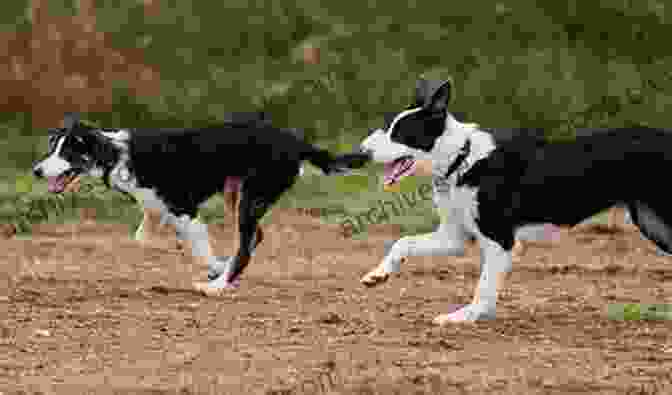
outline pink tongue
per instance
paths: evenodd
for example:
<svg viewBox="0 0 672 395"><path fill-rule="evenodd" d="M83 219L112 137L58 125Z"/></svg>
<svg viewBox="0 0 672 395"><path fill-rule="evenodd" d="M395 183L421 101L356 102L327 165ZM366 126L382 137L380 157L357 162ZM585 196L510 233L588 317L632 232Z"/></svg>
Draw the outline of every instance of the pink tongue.
<svg viewBox="0 0 672 395"><path fill-rule="evenodd" d="M395 163L385 163L384 166L383 173L384 179L384 183L390 183L396 181L394 180L395 170L397 166Z"/></svg>
<svg viewBox="0 0 672 395"><path fill-rule="evenodd" d="M235 192L239 191L241 184L241 179L238 177L233 177L229 176L231 177L227 177L225 181L224 192Z"/></svg>
<svg viewBox="0 0 672 395"><path fill-rule="evenodd" d="M51 192L60 192L62 188L62 184L61 179L60 177L49 177L48 180L48 191Z"/></svg>
<svg viewBox="0 0 672 395"><path fill-rule="evenodd" d="M391 163L386 163L384 166L384 184L386 185L393 184L399 181L401 178L412 174L416 162L412 162L408 168L405 168L409 165L408 160L402 160ZM402 174L399 172L403 169L405 169Z"/></svg>

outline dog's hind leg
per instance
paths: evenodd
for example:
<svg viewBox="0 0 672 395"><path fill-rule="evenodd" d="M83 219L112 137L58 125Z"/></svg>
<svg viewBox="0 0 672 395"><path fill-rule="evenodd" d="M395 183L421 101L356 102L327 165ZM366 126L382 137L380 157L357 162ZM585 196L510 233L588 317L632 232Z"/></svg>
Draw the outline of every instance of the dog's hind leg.
<svg viewBox="0 0 672 395"><path fill-rule="evenodd" d="M245 180L242 187L242 196L239 207L239 246L237 254L233 259L229 260L230 264L226 271L207 284L207 294L218 294L221 289L225 289L238 282L240 276L248 265L257 246L263 242L263 233L257 224L286 190L294 184L299 170L298 162L296 168L292 169L293 173L286 172L286 176L276 174L276 182L269 182L268 178L256 177L250 177Z"/></svg>
<svg viewBox="0 0 672 395"><path fill-rule="evenodd" d="M223 192L224 201L227 208L233 215L233 224L239 224L239 212L241 189L240 191L241 181L239 178L228 179ZM236 258L232 255L230 256L220 256L214 265L209 265L208 276L208 280L214 280L227 270L233 262L230 261ZM254 255L254 251L261 240L262 229L258 226L253 239L252 256ZM234 251L240 243L239 236L239 232L235 232L236 237L234 237L233 244Z"/></svg>
<svg viewBox="0 0 672 395"><path fill-rule="evenodd" d="M662 255L672 254L672 210L669 205L665 205L663 202L655 204L655 209L653 204L647 204L640 201L627 204L629 209L632 222L639 228L643 236L655 244L658 249L658 253Z"/></svg>
<svg viewBox="0 0 672 395"><path fill-rule="evenodd" d="M240 188L241 182L239 178L235 177L227 178L223 192L223 200L228 211L232 214L234 226L239 223L238 214L240 199ZM229 256L222 256L212 265L208 266L208 280L213 280L226 271L231 264L230 260L235 259L233 255ZM233 244L235 249L239 243L235 236Z"/></svg>

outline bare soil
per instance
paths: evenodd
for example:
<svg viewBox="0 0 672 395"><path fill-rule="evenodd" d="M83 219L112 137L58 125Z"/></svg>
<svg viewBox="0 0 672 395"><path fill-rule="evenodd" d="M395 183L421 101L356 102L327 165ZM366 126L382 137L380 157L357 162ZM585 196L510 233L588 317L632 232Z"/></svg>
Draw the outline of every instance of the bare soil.
<svg viewBox="0 0 672 395"><path fill-rule="evenodd" d="M37 226L32 239L0 239L0 393L85 394L482 394L672 394L672 322L625 322L606 319L609 303L636 302L666 303L672 299L672 265L668 258L656 256L652 245L631 228L615 235L589 226L563 235L560 246L532 245L520 263L515 264L511 282L499 306L496 321L438 329L431 324L432 317L470 300L480 267L476 247L471 245L466 257L411 258L401 275L373 290L362 287L357 280L381 260L384 241L398 236L398 228L377 226L366 241L344 239L338 226L324 225L309 216L276 209L265 232L266 238L245 275L240 290L220 298L205 298L190 291L192 282L206 279L206 268L193 266L169 241L145 248L130 240L127 225ZM231 254L232 226L211 226L216 253Z"/></svg>

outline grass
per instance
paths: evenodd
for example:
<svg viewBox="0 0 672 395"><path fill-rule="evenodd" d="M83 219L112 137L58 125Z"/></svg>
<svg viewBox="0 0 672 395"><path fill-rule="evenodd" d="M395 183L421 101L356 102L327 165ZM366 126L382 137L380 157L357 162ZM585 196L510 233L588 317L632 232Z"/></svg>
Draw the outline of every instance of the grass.
<svg viewBox="0 0 672 395"><path fill-rule="evenodd" d="M366 238L366 224L371 222L364 217L372 210L379 215L380 207L384 207L389 217L374 222L399 225L404 235L431 231L440 221L434 210L430 194L425 194L426 200L420 198L419 190L427 191L430 183L429 177L406 178L402 182L398 192L384 192L380 183L380 169L374 165L355 175L344 177L323 177L317 169L307 164L306 173L287 194L283 195L275 207L284 208L321 208L324 213L322 220L326 223L345 225L348 221L352 222L361 221L364 225L360 232L352 237ZM21 233L30 234L30 224L43 223L65 224L78 221L81 208L93 208L96 212L96 219L101 222L123 223L129 225L129 235L140 224L141 210L128 197L113 191L107 191L101 183L96 183L92 192L84 194L56 196L47 193L45 182L33 181L28 173L15 173L13 177L0 177L0 223L16 223ZM216 195L203 206L200 214L206 223L219 223L223 221L226 210L223 199ZM600 213L589 221L606 223L606 213ZM408 204L403 201L403 196L410 197L416 204ZM393 203L397 207L402 209L391 209ZM42 209L30 209L31 205Z"/></svg>
<svg viewBox="0 0 672 395"><path fill-rule="evenodd" d="M39 181L23 186L21 180L26 180L27 174L19 174L12 178L6 177L0 180L0 223L16 223L22 232L30 234L30 226L25 222L38 223L66 223L78 220L80 208L92 208L96 210L97 221L129 224L129 232L137 227L141 218L141 213L137 205L121 194L111 191L105 191L104 187L96 186L95 193L81 194L50 195L47 191L44 183ZM353 175L346 177L322 177L315 168L310 167L291 190L281 198L275 207L290 208L317 208L326 209L322 219L327 223L340 223L346 219L361 215L382 201L392 201L395 195L381 190L375 168L367 171L360 175ZM398 216L390 216L389 223L401 225L404 230L410 233L432 229L434 222L427 223L427 216L434 217L430 201L419 202L415 207L408 207ZM226 209L222 198L216 195L204 205L201 211L202 218L209 223L217 223L223 220ZM424 180L407 179L402 186L402 192L412 194ZM30 206L34 207L42 205L46 210L33 209L31 213Z"/></svg>
<svg viewBox="0 0 672 395"><path fill-rule="evenodd" d="M623 321L654 320L672 320L672 305L666 304L613 304L608 306L607 315L610 319Z"/></svg>

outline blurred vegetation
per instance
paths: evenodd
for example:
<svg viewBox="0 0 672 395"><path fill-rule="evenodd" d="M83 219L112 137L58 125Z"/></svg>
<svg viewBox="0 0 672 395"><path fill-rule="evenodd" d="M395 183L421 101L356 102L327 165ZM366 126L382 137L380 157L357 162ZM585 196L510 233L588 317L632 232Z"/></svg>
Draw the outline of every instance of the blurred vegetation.
<svg viewBox="0 0 672 395"><path fill-rule="evenodd" d="M202 1L153 0L155 12L149 14L141 1L96 1L96 29L109 33L116 48L143 48L146 63L155 67L161 74L161 94L141 98L131 95L123 80L116 84L111 112L86 114L87 118L108 126L173 126L202 124L222 119L228 111L268 110L277 125L304 128L307 138L321 146L340 151L351 149L371 128L381 124L381 115L407 104L418 75L453 76L457 86L453 110L467 114L467 120L486 126L510 126L533 125L547 128L552 135L570 134L573 127L643 124L665 128L672 120L666 105L672 103L672 55L670 17L672 2L655 0L532 1L528 0L479 1L429 4L417 2L347 1L246 0ZM0 117L1 178L0 195L9 200L16 196L15 179L23 176L45 147L44 130L32 128L29 114L5 112ZM382 197L377 177L371 169L370 177L329 178L305 177L282 204L323 206L340 205L353 212ZM10 0L0 16L0 32L31 29L27 15L28 1ZM50 7L56 15L76 15L77 0L51 1ZM302 63L302 48L306 43L321 47L321 64ZM401 220L414 231L428 221L430 203L413 216Z"/></svg>

